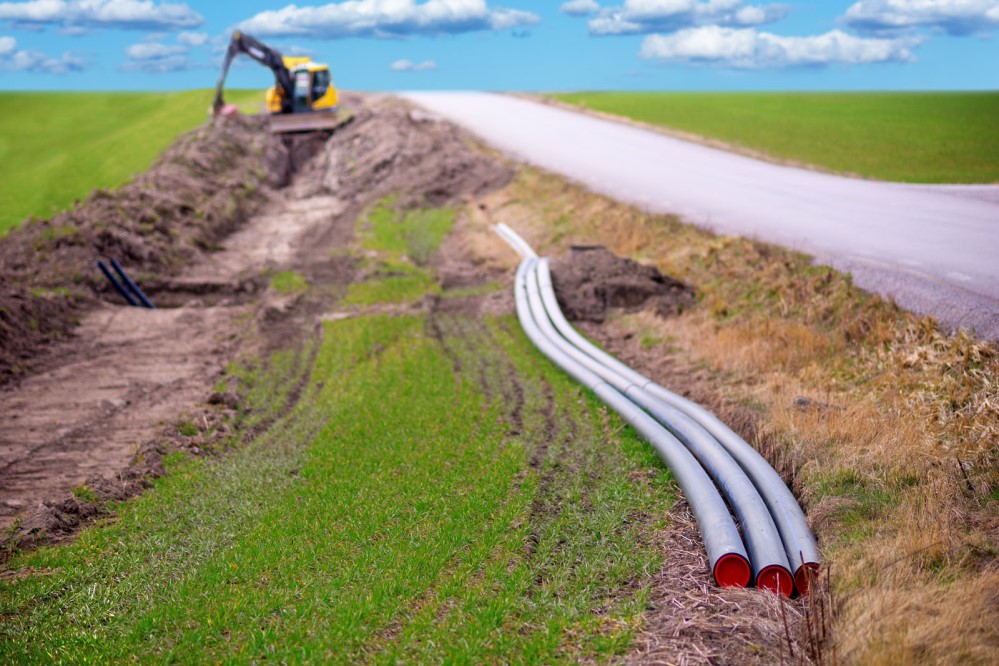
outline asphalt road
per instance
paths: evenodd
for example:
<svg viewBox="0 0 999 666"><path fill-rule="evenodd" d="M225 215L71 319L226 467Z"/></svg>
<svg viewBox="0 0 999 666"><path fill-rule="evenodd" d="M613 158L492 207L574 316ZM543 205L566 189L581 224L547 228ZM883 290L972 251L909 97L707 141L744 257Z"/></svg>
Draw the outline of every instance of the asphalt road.
<svg viewBox="0 0 999 666"><path fill-rule="evenodd" d="M818 261L853 273L855 283L865 289L893 297L902 307L937 317L945 326L971 328L984 337L999 341L999 186L934 186L898 184L847 178L768 163L669 137L655 132L508 96L485 93L433 93L403 95L428 110L461 124L510 156L561 174L594 190L654 212L681 214L687 221L723 234L749 236L813 254Z"/></svg>

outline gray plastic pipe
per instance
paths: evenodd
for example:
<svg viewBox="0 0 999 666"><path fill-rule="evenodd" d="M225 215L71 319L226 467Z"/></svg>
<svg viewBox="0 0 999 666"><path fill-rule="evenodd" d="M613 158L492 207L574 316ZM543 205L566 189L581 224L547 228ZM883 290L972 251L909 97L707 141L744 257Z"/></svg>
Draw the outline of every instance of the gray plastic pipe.
<svg viewBox="0 0 999 666"><path fill-rule="evenodd" d="M553 313L562 314L552 291L547 259L541 259L527 275L528 302L535 320L544 335L575 361L597 375L646 411L677 438L691 452L724 495L742 527L742 533L752 566L753 580L758 587L789 596L793 590L793 583L782 541L773 519L759 493L744 471L720 443L690 417L657 399L621 375L604 366L575 347L557 332L550 320Z"/></svg>
<svg viewBox="0 0 999 666"><path fill-rule="evenodd" d="M733 520L723 499L703 468L681 442L641 409L600 377L579 363L563 351L542 332L532 311L528 297L528 275L533 270L537 260L528 256L520 263L515 280L515 299L517 312L521 325L528 337L542 353L576 380L594 392L598 398L616 412L653 446L662 460L670 469L684 493L698 523L716 582L721 586L744 587L749 584L752 574L746 550Z"/></svg>
<svg viewBox="0 0 999 666"><path fill-rule="evenodd" d="M538 256L531 246L517 233L504 223L498 223L495 227L496 231L502 237L524 258L537 258Z"/></svg>
<svg viewBox="0 0 999 666"><path fill-rule="evenodd" d="M752 481L766 505L779 532L798 592L804 594L808 590L809 571L816 572L820 562L817 544L805 517L793 495L767 460L712 413L699 405L662 387L592 344L572 327L559 310L549 311L553 325L573 345L598 362L619 374L654 397L689 416L713 436L736 461ZM539 279L543 280L542 295L555 301L548 265L544 264L540 269Z"/></svg>

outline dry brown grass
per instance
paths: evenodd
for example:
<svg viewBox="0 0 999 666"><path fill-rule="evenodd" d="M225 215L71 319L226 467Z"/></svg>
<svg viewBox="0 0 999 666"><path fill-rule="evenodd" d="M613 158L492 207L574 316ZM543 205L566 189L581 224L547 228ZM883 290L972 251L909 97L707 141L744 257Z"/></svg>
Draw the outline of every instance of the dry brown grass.
<svg viewBox="0 0 999 666"><path fill-rule="evenodd" d="M699 306L668 322L646 314L618 318L612 325L653 340L647 353L677 359L707 375L723 401L752 411L760 449L784 458L829 563L839 611L832 626L836 655L846 663L993 663L999 653L999 560L999 349L969 334L944 334L932 319L912 315L853 286L848 276L811 264L809 257L745 239L713 236L665 216L649 215L528 168L512 185L482 202L490 219L508 223L545 255L559 254L572 242L601 242L619 254L648 261L698 288Z"/></svg>

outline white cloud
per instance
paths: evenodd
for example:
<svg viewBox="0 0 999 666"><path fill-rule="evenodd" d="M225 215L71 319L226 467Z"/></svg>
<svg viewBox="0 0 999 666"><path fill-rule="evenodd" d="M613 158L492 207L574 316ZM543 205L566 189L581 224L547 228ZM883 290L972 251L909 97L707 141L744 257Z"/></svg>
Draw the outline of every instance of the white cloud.
<svg viewBox="0 0 999 666"><path fill-rule="evenodd" d="M863 33L884 34L921 28L930 28L956 35L962 35L987 32L999 27L999 0L862 0L850 6L840 21L847 26Z"/></svg>
<svg viewBox="0 0 999 666"><path fill-rule="evenodd" d="M125 50L128 61L119 66L119 70L129 72L141 72L158 74L189 70L206 66L192 62L189 57L189 48L185 45L170 45L159 43L142 42L128 46Z"/></svg>
<svg viewBox="0 0 999 666"><path fill-rule="evenodd" d="M671 35L651 35L644 40L640 53L643 58L664 61L678 61L713 64L740 69L793 67L798 66L824 66L834 64L859 64L914 61L911 48L919 44L919 39L887 39L855 37L838 30L819 35L803 37L787 37L759 31L752 28L737 29L714 26L705 26L683 30Z"/></svg>
<svg viewBox="0 0 999 666"><path fill-rule="evenodd" d="M560 11L565 14L572 16L584 16L598 12L600 9L599 5L593 0L573 0L563 3L560 7Z"/></svg>
<svg viewBox="0 0 999 666"><path fill-rule="evenodd" d="M60 58L52 58L41 52L35 51L18 50L16 38L1 36L0 41L0 71L15 72L37 72L63 74L84 69L86 65L85 61L70 52L64 52Z"/></svg>
<svg viewBox="0 0 999 666"><path fill-rule="evenodd" d="M432 60L427 60L417 63L407 59L403 59L392 62L390 66L390 70L397 72L416 72L436 70L437 66L436 62Z"/></svg>
<svg viewBox="0 0 999 666"><path fill-rule="evenodd" d="M162 74L189 70L197 67L189 59L186 55L175 55L162 58L129 61L119 66L119 70L127 72L141 72L155 74Z"/></svg>
<svg viewBox="0 0 999 666"><path fill-rule="evenodd" d="M589 34L599 36L672 32L698 26L715 25L730 27L743 27L775 22L785 17L790 9L784 4L747 5L741 0L626 0L622 6L606 8L588 22Z"/></svg>
<svg viewBox="0 0 999 666"><path fill-rule="evenodd" d="M207 33L195 32L181 32L177 37L177 42L193 47L199 47L203 46L208 42L209 36Z"/></svg>
<svg viewBox="0 0 999 666"><path fill-rule="evenodd" d="M540 22L540 17L534 13L521 10L502 8L496 8L490 12L488 21L490 30L501 30L536 24ZM480 3L485 6L484 2Z"/></svg>
<svg viewBox="0 0 999 666"><path fill-rule="evenodd" d="M66 27L105 27L147 30L193 28L204 23L204 18L185 4L164 2L158 4L152 0L30 0L26 2L0 2L0 21L7 21L18 24L49 25L58 25Z"/></svg>
<svg viewBox="0 0 999 666"><path fill-rule="evenodd" d="M292 4L279 9L261 12L241 23L240 28L256 36L307 36L317 38L367 37L397 37L416 34L434 35L487 30L501 30L540 23L540 17L532 12L501 8L490 8L485 0L428 0L420 4L413 0L350 0L345 2L302 7Z"/></svg>
<svg viewBox="0 0 999 666"><path fill-rule="evenodd" d="M169 57L179 55L183 55L187 53L187 47L178 45L174 46L166 45L159 43L141 43L132 45L126 48L126 54L129 59L134 61L163 59Z"/></svg>

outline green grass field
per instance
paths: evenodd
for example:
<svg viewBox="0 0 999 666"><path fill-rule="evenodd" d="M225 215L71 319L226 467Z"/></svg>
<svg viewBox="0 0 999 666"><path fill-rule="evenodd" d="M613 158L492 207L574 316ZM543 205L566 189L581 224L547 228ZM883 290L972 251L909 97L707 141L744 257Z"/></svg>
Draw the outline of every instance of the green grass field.
<svg viewBox="0 0 999 666"><path fill-rule="evenodd" d="M999 183L999 92L951 93L611 93L583 92L553 96L562 101L721 141L764 153L777 159L809 164L828 170L893 181L931 183Z"/></svg>
<svg viewBox="0 0 999 666"><path fill-rule="evenodd" d="M664 553L651 535L664 525L676 495L671 477L648 446L531 346L514 318L419 314L396 316L357 311L354 317L326 323L321 340L236 366L247 408L233 439L243 445L197 460L178 453L168 457L168 473L146 494L115 507L116 518L86 529L70 544L17 555L8 568L27 575L0 578L0 653L5 663L420 663L602 663L628 650L648 602L649 577L660 569ZM379 207L363 222L359 248L403 267L433 252L453 220L453 210L401 212ZM397 303L399 294L384 289L369 302Z"/></svg>
<svg viewBox="0 0 999 666"><path fill-rule="evenodd" d="M113 188L126 182L134 175L148 168L159 154L179 135L205 121L213 92L205 90L170 93L56 93L10 92L0 93L0 235L17 226L28 216L48 217L70 206L96 188ZM258 91L226 91L227 100L249 108L264 96Z"/></svg>

